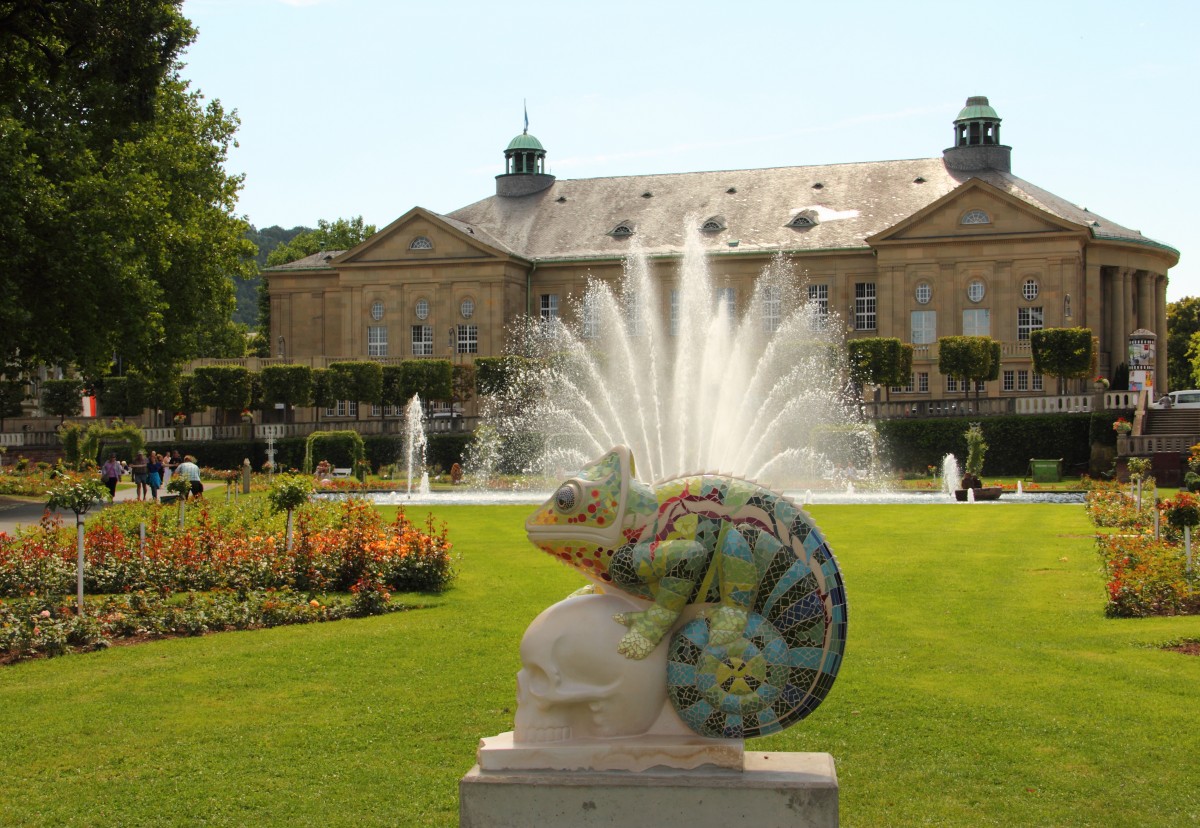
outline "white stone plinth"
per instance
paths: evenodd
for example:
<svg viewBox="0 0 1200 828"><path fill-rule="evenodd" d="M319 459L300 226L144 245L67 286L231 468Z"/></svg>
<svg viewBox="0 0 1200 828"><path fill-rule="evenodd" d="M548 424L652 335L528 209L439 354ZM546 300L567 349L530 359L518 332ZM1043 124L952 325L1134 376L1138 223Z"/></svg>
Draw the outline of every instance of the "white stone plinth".
<svg viewBox="0 0 1200 828"><path fill-rule="evenodd" d="M742 825L764 828L828 828L838 825L838 786L832 755L825 753L777 753L745 752L742 771L707 766L696 770L604 771L581 772L530 770L484 771L477 765L460 780L460 828L552 828L556 826L618 826L622 828L695 828Z"/></svg>
<svg viewBox="0 0 1200 828"><path fill-rule="evenodd" d="M743 769L744 744L743 740L707 738L693 734L684 736L655 735L603 740L588 740L542 743L514 743L512 731L481 739L476 756L482 771L531 770L582 771L641 771L659 767L688 770L708 766L736 770Z"/></svg>

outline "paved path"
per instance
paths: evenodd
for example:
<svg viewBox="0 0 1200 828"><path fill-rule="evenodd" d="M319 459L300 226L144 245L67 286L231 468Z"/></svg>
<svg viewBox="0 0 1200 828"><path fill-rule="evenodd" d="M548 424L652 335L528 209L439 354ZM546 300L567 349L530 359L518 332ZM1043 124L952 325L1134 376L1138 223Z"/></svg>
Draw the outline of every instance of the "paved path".
<svg viewBox="0 0 1200 828"><path fill-rule="evenodd" d="M45 499L31 500L0 496L0 532L13 533L19 526L34 526L39 523L45 510ZM124 489L118 488L115 497L115 502L136 501L136 487L131 487ZM57 511L66 525L74 525L74 513L69 511ZM206 492L223 489L225 484L218 481L205 481ZM93 512L108 507L107 502L93 507Z"/></svg>

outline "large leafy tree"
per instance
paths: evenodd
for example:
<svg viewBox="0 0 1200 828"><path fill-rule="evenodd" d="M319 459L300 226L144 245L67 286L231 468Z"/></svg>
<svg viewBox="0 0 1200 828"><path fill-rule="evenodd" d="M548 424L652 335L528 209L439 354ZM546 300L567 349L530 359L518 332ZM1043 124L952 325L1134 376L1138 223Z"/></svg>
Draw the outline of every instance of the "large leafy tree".
<svg viewBox="0 0 1200 828"><path fill-rule="evenodd" d="M206 103L178 77L179 57L195 33L180 11L181 0L50 0L40 3L0 0L0 243L7 252L0 263L0 349L3 359L77 366L86 377L103 375L115 352L127 367L156 369L238 342L230 333L233 292L228 275L251 276L253 247L244 237L246 225L232 213L242 178L225 173L223 166L238 121L215 101Z"/></svg>
<svg viewBox="0 0 1200 828"><path fill-rule="evenodd" d="M318 221L318 227L314 230L306 230L287 241L276 246L267 257L266 263L269 267L288 263L324 250L335 251L343 251L355 246L376 233L376 226L372 224L365 224L361 215L350 219L339 218L331 222L323 219Z"/></svg>
<svg viewBox="0 0 1200 828"><path fill-rule="evenodd" d="M1200 332L1200 297L1185 297L1178 301L1169 303L1167 307L1168 334L1166 353L1163 353L1161 341L1158 345L1157 359L1166 358L1168 367L1168 389L1182 389L1193 387L1193 362L1189 354L1189 348L1193 335Z"/></svg>

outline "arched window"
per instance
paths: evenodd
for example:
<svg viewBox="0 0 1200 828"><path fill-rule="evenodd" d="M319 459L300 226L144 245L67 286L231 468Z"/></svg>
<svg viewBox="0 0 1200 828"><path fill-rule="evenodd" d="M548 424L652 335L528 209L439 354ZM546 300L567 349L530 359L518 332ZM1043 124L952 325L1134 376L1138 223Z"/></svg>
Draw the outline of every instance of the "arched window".
<svg viewBox="0 0 1200 828"><path fill-rule="evenodd" d="M409 250L432 250L433 246L432 241L427 237L422 235L414 238L409 246Z"/></svg>
<svg viewBox="0 0 1200 828"><path fill-rule="evenodd" d="M990 224L991 220L987 213L979 209L973 209L964 214L960 223L963 225Z"/></svg>
<svg viewBox="0 0 1200 828"><path fill-rule="evenodd" d="M627 222L622 222L615 226L608 234L609 235L616 238L622 238L631 236L634 232L633 225Z"/></svg>

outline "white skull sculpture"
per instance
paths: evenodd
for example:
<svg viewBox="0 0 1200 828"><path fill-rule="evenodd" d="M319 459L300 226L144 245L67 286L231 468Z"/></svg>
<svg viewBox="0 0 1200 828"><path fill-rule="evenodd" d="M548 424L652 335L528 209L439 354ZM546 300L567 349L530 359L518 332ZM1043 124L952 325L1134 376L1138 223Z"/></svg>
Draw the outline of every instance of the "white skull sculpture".
<svg viewBox="0 0 1200 828"><path fill-rule="evenodd" d="M614 614L646 608L623 596L609 593L573 596L544 610L527 629L520 647L522 667L517 677L518 701L513 740L518 743L538 743L633 736L647 733L662 714L666 699L666 642L643 660L626 659L617 652L617 645L627 629L612 619Z"/></svg>

